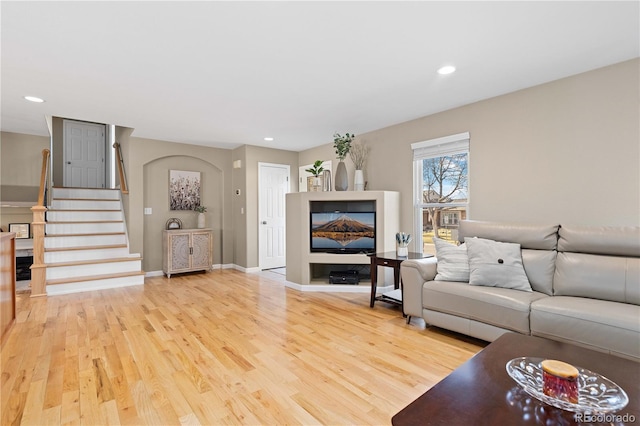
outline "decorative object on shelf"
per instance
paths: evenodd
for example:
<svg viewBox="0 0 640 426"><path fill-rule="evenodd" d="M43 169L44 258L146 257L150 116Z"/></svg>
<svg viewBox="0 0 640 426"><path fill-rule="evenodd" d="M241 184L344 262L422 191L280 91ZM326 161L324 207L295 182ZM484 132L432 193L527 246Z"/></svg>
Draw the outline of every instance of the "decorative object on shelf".
<svg viewBox="0 0 640 426"><path fill-rule="evenodd" d="M364 191L365 187L363 171L362 169L356 169L354 173L354 190L357 191Z"/></svg>
<svg viewBox="0 0 640 426"><path fill-rule="evenodd" d="M346 168L344 161L351 148L351 144L355 135L347 133L343 136L336 132L334 135L334 146L337 157L340 160L336 169L335 182L335 187L336 191L346 191L348 188L348 178Z"/></svg>
<svg viewBox="0 0 640 426"><path fill-rule="evenodd" d="M343 161L340 161L337 166L335 177L335 191L344 191L348 190L348 179L346 167Z"/></svg>
<svg viewBox="0 0 640 426"><path fill-rule="evenodd" d="M355 166L354 185L354 189L357 191L363 191L365 188L364 176L363 172L366 161L370 148L363 143L353 143L349 151L349 155Z"/></svg>
<svg viewBox="0 0 640 426"><path fill-rule="evenodd" d="M207 210L208 209L204 206L199 205L194 208L194 211L198 212L197 224L197 228L201 229L205 228L206 220L205 214L204 214Z"/></svg>
<svg viewBox="0 0 640 426"><path fill-rule="evenodd" d="M332 191L332 187L331 172L330 170L324 170L323 173L323 188L322 190L326 192Z"/></svg>
<svg viewBox="0 0 640 426"><path fill-rule="evenodd" d="M408 257L408 245L412 240L412 236L403 232L396 233L396 241L398 246L397 249L397 257Z"/></svg>
<svg viewBox="0 0 640 426"><path fill-rule="evenodd" d="M165 226L167 230L180 229L182 229L182 223L180 219L176 218L171 218L167 221Z"/></svg>
<svg viewBox="0 0 640 426"><path fill-rule="evenodd" d="M305 169L305 171L314 175L307 178L307 186L309 192L319 192L323 190L323 178L325 177L320 175L324 172L324 167L322 166L323 162L322 160L316 160L311 168Z"/></svg>
<svg viewBox="0 0 640 426"><path fill-rule="evenodd" d="M28 223L10 223L9 226L9 232L13 232L16 233L15 239L28 239L30 236L30 224Z"/></svg>

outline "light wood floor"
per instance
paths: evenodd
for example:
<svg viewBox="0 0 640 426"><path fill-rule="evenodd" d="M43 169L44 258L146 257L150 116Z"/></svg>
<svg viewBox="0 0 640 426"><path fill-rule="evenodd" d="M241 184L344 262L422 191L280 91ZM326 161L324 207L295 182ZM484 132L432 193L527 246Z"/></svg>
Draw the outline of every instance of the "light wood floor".
<svg viewBox="0 0 640 426"><path fill-rule="evenodd" d="M329 424L388 425L392 416L481 349L483 342L425 327L420 319L407 326L398 309L382 302L369 309L369 295L340 293L305 293L286 288L275 273L247 274L225 269L204 274L147 278L144 286L44 298L18 297L18 319L1 351L1 403L0 424L81 424L85 425L124 424L172 425L183 424L243 424L254 425Z"/></svg>

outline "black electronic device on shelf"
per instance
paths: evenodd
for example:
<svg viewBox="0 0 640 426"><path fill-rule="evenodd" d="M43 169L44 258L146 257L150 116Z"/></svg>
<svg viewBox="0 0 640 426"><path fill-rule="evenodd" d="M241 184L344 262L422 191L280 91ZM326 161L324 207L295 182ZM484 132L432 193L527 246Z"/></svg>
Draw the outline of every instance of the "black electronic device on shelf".
<svg viewBox="0 0 640 426"><path fill-rule="evenodd" d="M356 270L347 270L343 271L331 271L329 276L329 280L330 284L350 284L355 285L359 284L359 272Z"/></svg>

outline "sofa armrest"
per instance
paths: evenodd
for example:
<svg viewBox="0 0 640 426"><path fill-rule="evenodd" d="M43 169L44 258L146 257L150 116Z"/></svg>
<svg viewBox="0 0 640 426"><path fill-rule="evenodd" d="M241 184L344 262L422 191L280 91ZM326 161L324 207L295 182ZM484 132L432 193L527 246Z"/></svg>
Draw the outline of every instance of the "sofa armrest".
<svg viewBox="0 0 640 426"><path fill-rule="evenodd" d="M405 314L412 316L422 317L422 311L423 307L422 298L422 290L424 282L431 281L435 278L437 261L435 257L430 258L405 260L401 265L401 275L403 287L403 305Z"/></svg>

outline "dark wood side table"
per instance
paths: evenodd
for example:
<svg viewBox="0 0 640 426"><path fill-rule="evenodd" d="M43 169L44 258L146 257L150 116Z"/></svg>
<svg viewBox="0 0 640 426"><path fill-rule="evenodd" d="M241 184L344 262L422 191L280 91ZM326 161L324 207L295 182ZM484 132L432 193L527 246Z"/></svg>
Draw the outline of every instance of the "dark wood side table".
<svg viewBox="0 0 640 426"><path fill-rule="evenodd" d="M399 257L395 251L391 252L377 253L368 254L371 260L371 269L370 273L371 279L371 290L370 307L373 308L376 300L392 303L402 306L402 295L400 287L401 283L400 274L400 267L402 262L408 259L420 259L434 256L434 255L409 252L407 256ZM376 297L377 285L377 266L391 267L394 271L394 291L386 293Z"/></svg>

